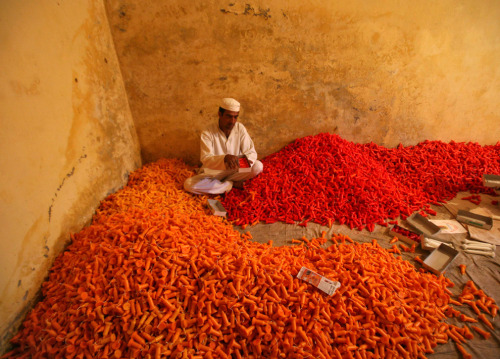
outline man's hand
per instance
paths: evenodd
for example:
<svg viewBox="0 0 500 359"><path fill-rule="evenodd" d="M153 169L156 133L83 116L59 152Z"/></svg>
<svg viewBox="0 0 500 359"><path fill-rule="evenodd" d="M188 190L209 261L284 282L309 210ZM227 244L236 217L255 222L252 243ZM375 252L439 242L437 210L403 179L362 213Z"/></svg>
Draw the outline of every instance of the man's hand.
<svg viewBox="0 0 500 359"><path fill-rule="evenodd" d="M224 158L224 162L226 166L227 169L238 169L239 167L239 160L238 156L227 154Z"/></svg>

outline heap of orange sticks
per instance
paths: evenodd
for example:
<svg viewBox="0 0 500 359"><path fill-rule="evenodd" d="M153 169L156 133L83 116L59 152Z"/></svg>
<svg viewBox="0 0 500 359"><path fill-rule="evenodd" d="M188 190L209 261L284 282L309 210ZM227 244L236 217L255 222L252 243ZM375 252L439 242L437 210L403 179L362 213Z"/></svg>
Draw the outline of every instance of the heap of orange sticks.
<svg viewBox="0 0 500 359"><path fill-rule="evenodd" d="M3 357L36 358L54 357L75 358L350 358L423 358L439 344L452 339L467 358L463 343L473 336L467 325L474 321L475 330L486 338L492 326L486 315L494 317L498 308L494 301L472 284L468 284L459 300L452 300L449 279L418 271L412 265L379 246L376 241L361 245L342 235L333 236L333 245L323 249L326 238L300 239L299 245L280 247L249 241L250 234L239 235L225 220L210 215L204 204L207 198L190 196L182 190L182 182L193 173L181 161L161 160L132 173L128 185L102 202L91 225L72 236L72 243L56 260L42 289L43 298L27 316L20 331L13 339L14 349ZM341 287L331 297L295 277L302 265L340 283ZM462 317L462 327L445 323L445 317L462 315L455 307L464 303L476 308L482 324L468 316Z"/></svg>

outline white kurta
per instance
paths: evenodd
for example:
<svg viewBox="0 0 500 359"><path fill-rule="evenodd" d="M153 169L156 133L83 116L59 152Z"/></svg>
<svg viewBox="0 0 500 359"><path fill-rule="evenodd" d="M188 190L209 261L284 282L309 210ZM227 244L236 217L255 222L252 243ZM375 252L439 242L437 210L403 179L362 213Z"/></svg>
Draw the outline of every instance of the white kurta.
<svg viewBox="0 0 500 359"><path fill-rule="evenodd" d="M263 167L261 162L257 160L257 154L252 140L243 124L236 122L228 138L219 127L217 121L201 133L201 149L200 158L202 165L198 175L187 179L184 184L185 189L190 192L198 194L203 193L208 193L215 194L227 192L232 188L233 181L244 181L257 175L262 171ZM238 156L245 155L249 161L252 167L251 172L245 173L240 173L236 170L232 169L226 169L224 158L227 154Z"/></svg>
<svg viewBox="0 0 500 359"><path fill-rule="evenodd" d="M201 135L201 154L200 158L202 163L202 173L207 169L212 170L226 170L224 158L227 154L238 156L245 155L249 161L251 165L257 160L257 154L252 140L243 124L236 122L228 138L219 127L217 122L208 127Z"/></svg>

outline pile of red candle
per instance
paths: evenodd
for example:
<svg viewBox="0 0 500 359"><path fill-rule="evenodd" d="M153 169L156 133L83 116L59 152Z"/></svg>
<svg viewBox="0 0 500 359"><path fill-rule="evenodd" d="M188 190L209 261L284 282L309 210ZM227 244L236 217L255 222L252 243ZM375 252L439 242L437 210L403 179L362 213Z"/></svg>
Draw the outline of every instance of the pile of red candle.
<svg viewBox="0 0 500 359"><path fill-rule="evenodd" d="M402 235L415 242L420 243L421 241L420 235L419 235L416 233L406 229L398 225L394 225L391 230L391 231L399 234Z"/></svg>
<svg viewBox="0 0 500 359"><path fill-rule="evenodd" d="M308 221L328 226L336 222L355 228L373 230L376 224L387 226L387 221L399 217L405 218L415 211L422 210L430 214L436 214L429 206L450 200L460 191L494 194L493 190L482 185L483 174L500 174L500 142L495 145L482 146L476 143L425 141L415 146L404 147L400 146L390 149L372 143L358 144L347 141L336 135L324 133L298 139L281 150L263 159L264 171L257 177L247 182L244 190L233 189L222 201L228 212L228 218L238 225L258 222L271 223L278 221L307 225Z"/></svg>

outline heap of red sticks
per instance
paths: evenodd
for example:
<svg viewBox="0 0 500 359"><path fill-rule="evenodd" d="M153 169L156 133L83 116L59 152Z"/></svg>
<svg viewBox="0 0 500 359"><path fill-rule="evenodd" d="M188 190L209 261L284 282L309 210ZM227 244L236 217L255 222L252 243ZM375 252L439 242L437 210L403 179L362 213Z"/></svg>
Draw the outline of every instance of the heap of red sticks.
<svg viewBox="0 0 500 359"><path fill-rule="evenodd" d="M436 214L429 206L450 200L460 191L494 194L493 190L482 185L482 174L500 174L500 142L495 145L483 146L476 143L425 141L415 146L404 147L400 145L396 148L389 149L372 143L358 144L347 141L336 135L324 133L299 139L277 152L263 159L264 172L247 183L244 190L232 190L222 201L229 214L228 219L239 225L255 223L261 221L268 223L279 221L304 225L309 221L329 226L336 221L354 228L373 230L375 224L386 225L388 220L400 217L405 218L415 211L422 210L430 214Z"/></svg>

